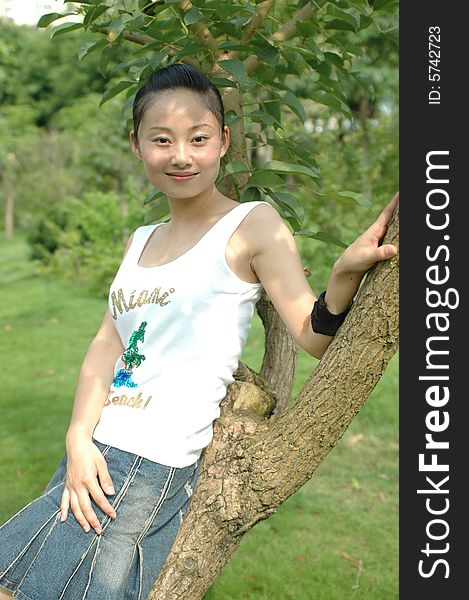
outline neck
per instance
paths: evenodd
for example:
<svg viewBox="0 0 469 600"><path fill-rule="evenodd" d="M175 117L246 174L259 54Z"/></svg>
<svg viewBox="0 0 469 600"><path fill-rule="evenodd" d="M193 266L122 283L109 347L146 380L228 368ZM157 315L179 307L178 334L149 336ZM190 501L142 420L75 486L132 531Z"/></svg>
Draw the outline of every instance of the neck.
<svg viewBox="0 0 469 600"><path fill-rule="evenodd" d="M223 201L228 201L229 199L219 192L215 186L210 190L191 198L176 198L167 196L171 214L171 228L202 222L212 215L217 212Z"/></svg>

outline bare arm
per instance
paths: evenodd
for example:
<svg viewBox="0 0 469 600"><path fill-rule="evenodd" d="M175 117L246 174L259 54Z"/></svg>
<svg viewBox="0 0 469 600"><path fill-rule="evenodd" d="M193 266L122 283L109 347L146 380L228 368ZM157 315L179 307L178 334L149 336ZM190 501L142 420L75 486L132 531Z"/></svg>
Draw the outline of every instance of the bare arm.
<svg viewBox="0 0 469 600"><path fill-rule="evenodd" d="M251 267L261 282L283 321L298 344L307 352L320 359L334 337L314 332L311 325L311 312L317 298L311 289L305 276L296 244L291 232L273 207L266 205L260 205L247 216L243 230L252 252ZM346 249L334 264L327 287L325 302L330 312L337 314L345 310L350 304L358 289L364 275L376 261L389 259L397 253L396 247L391 244L380 245L398 200L398 193L385 208L374 223Z"/></svg>
<svg viewBox="0 0 469 600"><path fill-rule="evenodd" d="M79 375L70 424L66 435L67 461L67 479L61 501L61 520L65 522L70 506L75 517L85 531L89 531L90 525L94 527L97 533L101 532L100 523L91 505L90 495L102 510L115 519L116 512L104 494L103 490L108 494L114 494L112 481L104 458L92 440L93 431L99 419L113 379L115 362L124 350L121 340L113 323L108 307L99 329L89 347L82 364ZM124 254L128 251L133 236L130 236Z"/></svg>
<svg viewBox="0 0 469 600"><path fill-rule="evenodd" d="M114 374L114 366L117 359L122 353L124 349L111 317L109 310L107 309L100 327L89 347L83 361L79 375L70 425L67 434L67 440L72 439L78 433L84 434L90 439L101 414Z"/></svg>
<svg viewBox="0 0 469 600"><path fill-rule="evenodd" d="M320 358L330 343L332 337L313 332L310 321L311 312L316 298L306 278L296 244L292 234L276 210L269 205L260 205L247 216L243 230L250 241L253 252L251 267L261 282L267 294L296 342L311 355Z"/></svg>

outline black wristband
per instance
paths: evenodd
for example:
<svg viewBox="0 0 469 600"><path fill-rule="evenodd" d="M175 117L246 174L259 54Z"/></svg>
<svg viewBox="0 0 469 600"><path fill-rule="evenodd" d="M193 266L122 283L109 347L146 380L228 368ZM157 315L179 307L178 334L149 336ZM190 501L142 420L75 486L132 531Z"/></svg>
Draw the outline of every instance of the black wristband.
<svg viewBox="0 0 469 600"><path fill-rule="evenodd" d="M325 299L326 289L320 295L314 305L311 314L311 324L314 332L330 336L334 336L350 310L353 303L353 301L347 309L338 314L330 313L326 306Z"/></svg>

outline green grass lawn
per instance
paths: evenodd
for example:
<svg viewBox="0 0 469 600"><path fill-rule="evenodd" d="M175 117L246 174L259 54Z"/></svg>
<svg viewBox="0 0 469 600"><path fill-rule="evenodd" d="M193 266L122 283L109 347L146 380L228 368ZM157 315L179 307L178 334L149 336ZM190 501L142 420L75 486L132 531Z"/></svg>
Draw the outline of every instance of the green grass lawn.
<svg viewBox="0 0 469 600"><path fill-rule="evenodd" d="M342 439L321 465L312 479L286 501L275 515L260 523L245 535L238 551L206 595L204 600L347 600L388 600L398 598L398 361L396 355L372 394ZM28 502L42 493L64 451L64 439L70 417L77 378L85 352L103 317L107 302L88 297L76 286L37 276L27 257L27 248L20 235L11 243L0 236L0 282L2 293L0 313L2 380L0 404L0 452L3 474L0 485L0 524ZM255 317L243 357L246 363L258 370L262 359L262 325ZM317 361L301 351L294 393L298 391Z"/></svg>

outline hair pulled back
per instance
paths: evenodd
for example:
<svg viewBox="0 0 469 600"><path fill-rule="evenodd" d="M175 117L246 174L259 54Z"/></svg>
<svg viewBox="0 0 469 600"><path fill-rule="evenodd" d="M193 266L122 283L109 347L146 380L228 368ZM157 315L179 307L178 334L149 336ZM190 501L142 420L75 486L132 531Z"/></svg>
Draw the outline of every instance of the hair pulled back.
<svg viewBox="0 0 469 600"><path fill-rule="evenodd" d="M211 83L208 77L193 67L180 63L174 63L154 71L146 83L137 91L133 105L133 119L134 137L138 138L138 129L145 113L159 93L178 88L185 88L199 94L208 109L213 113L220 125L222 135L224 128L224 109L221 95L217 87Z"/></svg>

